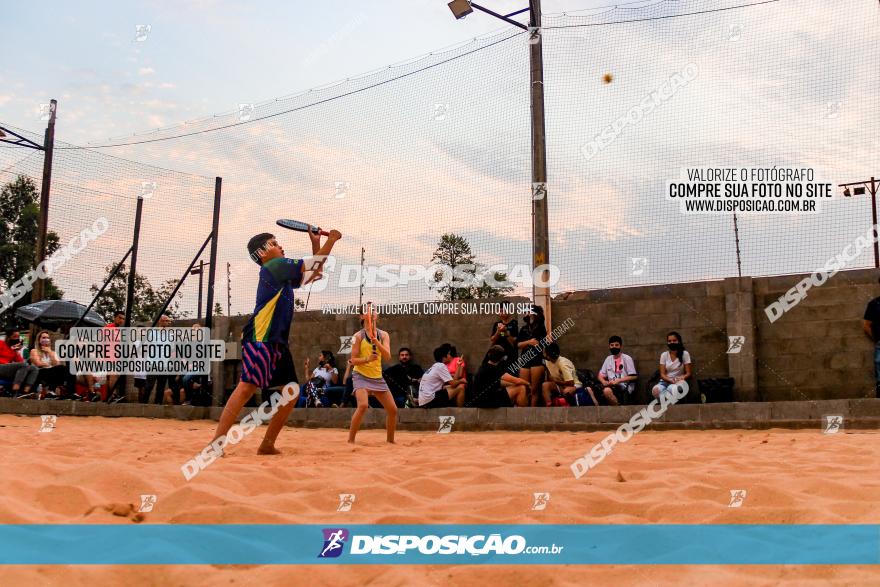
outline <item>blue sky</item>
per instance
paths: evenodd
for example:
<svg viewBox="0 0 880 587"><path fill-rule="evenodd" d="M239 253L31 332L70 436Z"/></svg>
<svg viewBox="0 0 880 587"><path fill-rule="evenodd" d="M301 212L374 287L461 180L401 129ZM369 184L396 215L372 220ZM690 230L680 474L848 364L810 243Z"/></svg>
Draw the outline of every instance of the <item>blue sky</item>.
<svg viewBox="0 0 880 587"><path fill-rule="evenodd" d="M456 22L443 0L395 0L379 1L327 0L319 2L229 2L222 0L119 2L4 2L4 36L4 62L0 70L0 120L24 128L40 130L39 105L53 97L59 100L59 137L78 144L151 129L238 108L238 103L254 103L286 95L396 63L507 26L502 22L478 12ZM609 0L544 1L544 13L608 6ZM511 12L527 5L524 0L487 0L483 4L500 12ZM150 24L151 31L144 42L134 42L137 24Z"/></svg>

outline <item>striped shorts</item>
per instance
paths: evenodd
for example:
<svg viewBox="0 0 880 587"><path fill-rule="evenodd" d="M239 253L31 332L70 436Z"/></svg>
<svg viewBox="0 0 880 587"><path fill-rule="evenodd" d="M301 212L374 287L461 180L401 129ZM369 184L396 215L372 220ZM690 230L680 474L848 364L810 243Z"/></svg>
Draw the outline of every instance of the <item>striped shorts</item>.
<svg viewBox="0 0 880 587"><path fill-rule="evenodd" d="M292 358L287 344L281 343L249 342L242 342L242 369L241 382L250 383L262 389L273 387L280 387L297 380Z"/></svg>

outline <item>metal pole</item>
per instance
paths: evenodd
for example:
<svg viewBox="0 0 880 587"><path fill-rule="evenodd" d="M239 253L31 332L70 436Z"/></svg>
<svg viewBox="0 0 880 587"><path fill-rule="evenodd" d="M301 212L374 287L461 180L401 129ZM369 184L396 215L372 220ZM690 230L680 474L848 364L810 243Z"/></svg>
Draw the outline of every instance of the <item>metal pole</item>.
<svg viewBox="0 0 880 587"><path fill-rule="evenodd" d="M201 323L202 315L202 297L203 283L204 261L200 259L199 264L199 271L198 298L197 321Z"/></svg>
<svg viewBox="0 0 880 587"><path fill-rule="evenodd" d="M227 317L231 317L231 263L227 261Z"/></svg>
<svg viewBox="0 0 880 587"><path fill-rule="evenodd" d="M536 42L530 44L530 87L532 162L532 183L546 184L547 179L546 168L546 155L542 37L539 31ZM547 200L549 196L549 190L545 189L542 196L537 198L533 187L532 207L533 223L533 269L549 263L549 236ZM544 309L548 332L552 325L550 289L545 285L549 279L549 272L545 269L540 275L541 285L533 284L533 300ZM540 28L542 21L540 0L530 0L530 26Z"/></svg>
<svg viewBox="0 0 880 587"><path fill-rule="evenodd" d="M127 288L125 316L125 327L130 327L135 297L135 282L137 267L137 261L143 204L144 200L140 195L137 200L135 221L133 234L132 245L131 265L129 269Z"/></svg>
<svg viewBox="0 0 880 587"><path fill-rule="evenodd" d="M471 3L471 7L481 11L520 28L526 29L527 27L516 21L508 17L521 13L525 11L526 9L521 10L507 15L503 15L486 8L475 3Z"/></svg>
<svg viewBox="0 0 880 587"><path fill-rule="evenodd" d="M738 230L738 225L737 216L734 212L733 218L736 246L736 257L737 261L738 275L741 279L742 276L741 263L740 242Z"/></svg>
<svg viewBox="0 0 880 587"><path fill-rule="evenodd" d="M877 186L874 176L871 179L871 193L873 228L876 229L878 223L876 198L877 192ZM878 241L874 239L873 247L874 251L875 268L880 268L880 245L878 245Z"/></svg>
<svg viewBox="0 0 880 587"><path fill-rule="evenodd" d="M361 262L360 260L361 269L359 289L359 298L358 311L362 313L363 311L363 300L364 278L364 264L365 258L364 256L365 250L362 246L361 253Z"/></svg>
<svg viewBox="0 0 880 587"><path fill-rule="evenodd" d="M130 247L123 258L115 267L111 272L99 290L95 295L89 304L83 312L83 313L72 326L71 328L75 328L79 326L82 321L95 304L98 298L102 295L106 288L120 270L132 252Z"/></svg>
<svg viewBox="0 0 880 587"><path fill-rule="evenodd" d="M46 256L46 250L52 167L53 162L54 140L57 105L57 101L53 98L50 102L50 112L48 124L44 136L44 160L41 190L37 240L35 254L35 267L44 261ZM31 298L32 302L42 301L44 294L44 279L38 279L34 284Z"/></svg>
<svg viewBox="0 0 880 587"><path fill-rule="evenodd" d="M187 276L191 274L197 260L200 258L208 244L212 241L212 235L209 234L184 272L183 275L174 288L166 301L160 310L152 320L151 326L155 326L158 322L160 318L166 311L168 307L184 283ZM211 318L209 313L207 320Z"/></svg>
<svg viewBox="0 0 880 587"><path fill-rule="evenodd" d="M215 190L211 240L209 274L207 290L207 307L206 312L205 327L212 328L213 318L214 290L217 260L217 251L219 231L219 224L221 197L222 177L215 177Z"/></svg>

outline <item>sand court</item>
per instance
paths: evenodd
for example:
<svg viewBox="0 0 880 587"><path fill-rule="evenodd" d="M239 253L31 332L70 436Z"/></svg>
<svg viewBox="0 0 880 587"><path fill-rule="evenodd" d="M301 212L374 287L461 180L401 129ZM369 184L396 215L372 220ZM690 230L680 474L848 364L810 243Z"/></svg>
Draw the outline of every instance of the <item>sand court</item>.
<svg viewBox="0 0 880 587"><path fill-rule="evenodd" d="M5 481L0 498L0 523L23 524L551 524L880 524L880 449L878 432L855 430L823 435L820 430L644 431L616 449L582 479L575 479L568 465L602 439L608 432L451 432L399 432L396 445L385 445L382 430L363 430L355 446L347 444L344 429L283 429L278 441L281 456L258 457L255 453L263 432L259 429L187 483L179 468L210 440L214 422L59 416L52 432L40 432L40 417L4 415L0 417L0 447ZM754 580L759 584L808 583L862 584L880 580L878 567L691 566L445 567L440 566L297 568L316 584L353 584L359 576L384 584L436 584L454 579L456 584L475 584L509 576L518 584L582 584L587 577L619 584L673 584L685 578L696 584L734 584ZM75 584L114 583L123 576L128 584L256 584L283 580L290 567L161 566L126 569L94 566L5 568L16 583ZM551 495L545 509L535 509L535 492ZM349 511L339 511L341 494L355 495ZM151 511L144 511L142 495L156 496ZM742 491L740 504L732 507L732 491Z"/></svg>

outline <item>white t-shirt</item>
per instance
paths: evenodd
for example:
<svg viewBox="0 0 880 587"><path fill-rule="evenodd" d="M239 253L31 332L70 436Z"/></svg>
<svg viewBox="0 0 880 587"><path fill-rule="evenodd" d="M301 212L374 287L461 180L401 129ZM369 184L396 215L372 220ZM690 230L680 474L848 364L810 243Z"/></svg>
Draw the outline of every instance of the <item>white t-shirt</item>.
<svg viewBox="0 0 880 587"><path fill-rule="evenodd" d="M666 375L670 378L674 379L683 375L684 373L683 363L677 359L672 362L668 351L664 351L661 355L660 362L661 365L665 365L666 369ZM683 353L684 364L691 364L691 358L689 353L686 349Z"/></svg>
<svg viewBox="0 0 880 587"><path fill-rule="evenodd" d="M616 358L614 355L608 355L603 364L600 371L608 381L610 381L628 376L637 375L633 359L628 355L624 353L619 353ZM634 387L634 382L627 382L627 387Z"/></svg>
<svg viewBox="0 0 880 587"><path fill-rule="evenodd" d="M434 398L437 392L441 390L446 382L451 381L453 378L445 364L438 362L432 365L422 376L419 388L419 405L422 406L431 402Z"/></svg>
<svg viewBox="0 0 880 587"><path fill-rule="evenodd" d="M321 377L325 382L325 386L329 386L332 385L332 377L334 374L338 375L338 371L335 367L330 370L329 371L321 367L317 367L313 370L312 377Z"/></svg>

